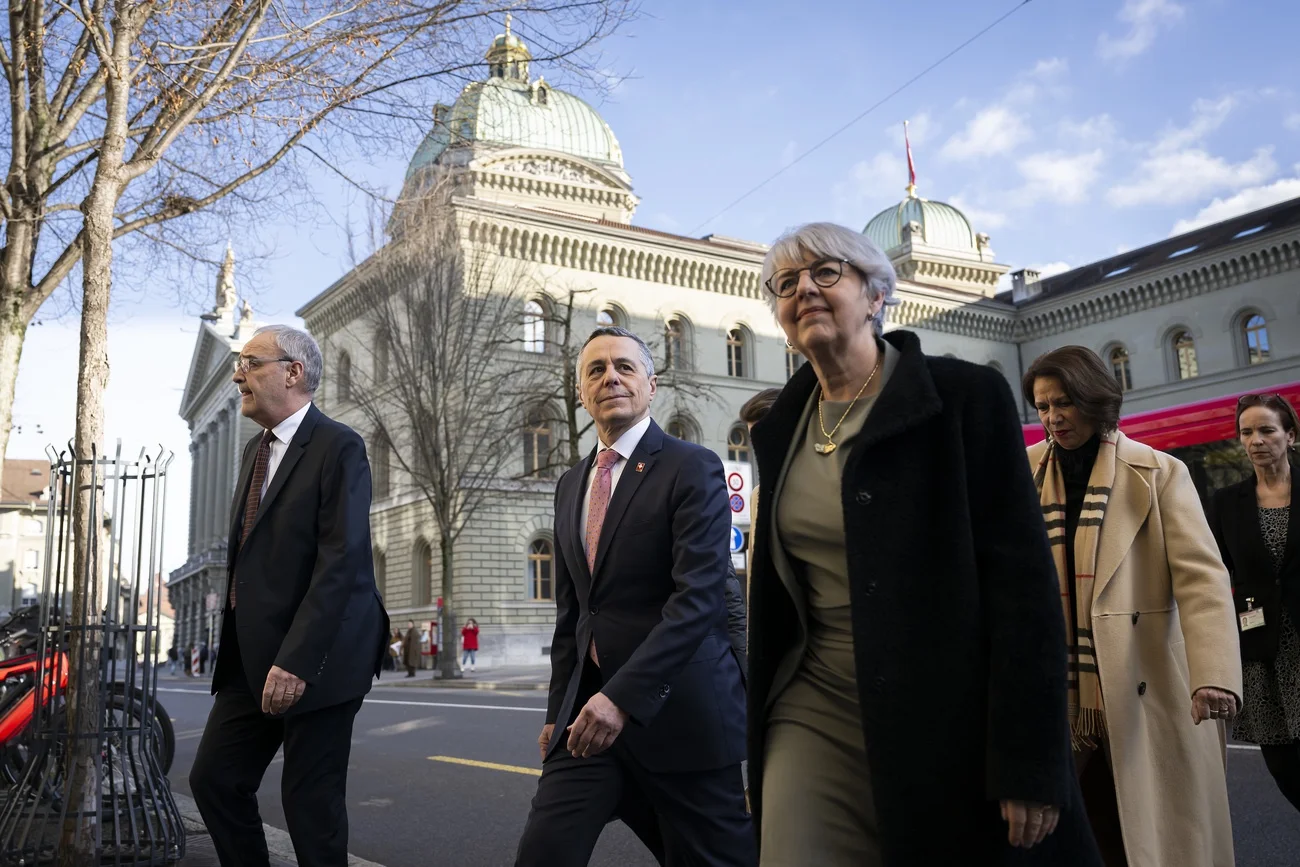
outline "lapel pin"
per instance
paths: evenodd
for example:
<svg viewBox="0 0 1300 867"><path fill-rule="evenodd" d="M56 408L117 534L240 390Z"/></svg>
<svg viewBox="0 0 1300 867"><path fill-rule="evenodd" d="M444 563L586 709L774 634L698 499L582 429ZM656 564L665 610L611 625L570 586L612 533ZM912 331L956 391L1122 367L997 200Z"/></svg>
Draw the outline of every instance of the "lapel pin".
<svg viewBox="0 0 1300 867"><path fill-rule="evenodd" d="M644 462L638 462L635 468L635 472L640 473L644 471L645 466Z"/></svg>

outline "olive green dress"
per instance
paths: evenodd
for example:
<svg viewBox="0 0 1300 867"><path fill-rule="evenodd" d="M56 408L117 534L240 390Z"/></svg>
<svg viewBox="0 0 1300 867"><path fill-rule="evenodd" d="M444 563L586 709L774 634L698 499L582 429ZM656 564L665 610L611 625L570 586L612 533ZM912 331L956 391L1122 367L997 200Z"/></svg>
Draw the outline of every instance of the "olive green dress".
<svg viewBox="0 0 1300 867"><path fill-rule="evenodd" d="M833 437L838 449L829 455L817 454L813 445L825 442L818 420L815 391L800 436L793 442L776 496L774 543L784 549L774 559L788 586L793 582L806 640L779 669L769 712L764 764L760 867L871 867L882 864L856 683L841 486L841 479L854 442L898 360L898 350L880 340L885 355L877 382L853 407ZM849 406L850 401L823 403L824 425L829 432Z"/></svg>

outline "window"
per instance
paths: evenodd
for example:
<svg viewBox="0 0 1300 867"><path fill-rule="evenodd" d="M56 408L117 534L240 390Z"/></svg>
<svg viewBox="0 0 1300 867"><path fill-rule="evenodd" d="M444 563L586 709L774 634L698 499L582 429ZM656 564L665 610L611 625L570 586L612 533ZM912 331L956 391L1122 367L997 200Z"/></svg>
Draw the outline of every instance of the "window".
<svg viewBox="0 0 1300 867"><path fill-rule="evenodd" d="M26 523L26 531L27 535L44 536L44 525L40 518L31 518Z"/></svg>
<svg viewBox="0 0 1300 867"><path fill-rule="evenodd" d="M36 550L26 550L24 554L23 568L26 570L38 570L40 567L40 552Z"/></svg>
<svg viewBox="0 0 1300 867"><path fill-rule="evenodd" d="M544 601L553 599L553 552L552 543L545 539L537 539L530 543L528 557L528 573L531 597L534 601Z"/></svg>
<svg viewBox="0 0 1300 867"><path fill-rule="evenodd" d="M1246 344L1248 364L1254 365L1268 361L1270 356L1269 341L1266 322L1262 316L1256 313L1246 317L1243 324Z"/></svg>
<svg viewBox="0 0 1300 867"><path fill-rule="evenodd" d="M748 463L750 459L750 448L748 430L744 424L737 424L732 427L728 435L728 460Z"/></svg>
<svg viewBox="0 0 1300 867"><path fill-rule="evenodd" d="M545 312L541 304L534 300L529 300L524 307L524 351L532 353L543 353L546 349L546 331Z"/></svg>
<svg viewBox="0 0 1300 867"><path fill-rule="evenodd" d="M373 494L375 498L381 498L388 497L391 492L391 446L387 438L383 433L379 431L373 439L373 456L372 460L373 472Z"/></svg>
<svg viewBox="0 0 1300 867"><path fill-rule="evenodd" d="M413 575L412 604L416 606L430 605L432 596L433 567L432 550L430 544L424 540L420 540L416 543L413 560Z"/></svg>
<svg viewBox="0 0 1300 867"><path fill-rule="evenodd" d="M787 379L791 378L803 364L804 360L800 353L791 346L787 344L785 358Z"/></svg>
<svg viewBox="0 0 1300 867"><path fill-rule="evenodd" d="M671 319L665 325L665 370L687 370L687 334L686 327L683 321L679 319Z"/></svg>
<svg viewBox="0 0 1300 867"><path fill-rule="evenodd" d="M548 105L548 89L545 87L538 87L537 92L537 103L540 105Z"/></svg>
<svg viewBox="0 0 1300 867"><path fill-rule="evenodd" d="M602 327L626 327L626 317L622 310L612 305L601 309L597 314L596 319L597 326Z"/></svg>
<svg viewBox="0 0 1300 867"><path fill-rule="evenodd" d="M386 556L382 552L375 550L372 555L375 581L378 592L383 596L386 592Z"/></svg>
<svg viewBox="0 0 1300 867"><path fill-rule="evenodd" d="M1108 362L1122 392L1126 392L1132 389L1130 361L1127 351L1123 346L1115 346L1108 352Z"/></svg>
<svg viewBox="0 0 1300 867"><path fill-rule="evenodd" d="M746 377L745 362L745 335L741 329L737 328L727 332L727 360L728 376L742 378Z"/></svg>
<svg viewBox="0 0 1300 867"><path fill-rule="evenodd" d="M682 416L674 416L668 423L664 430L669 435L687 442L695 443L699 443L699 437L692 421Z"/></svg>
<svg viewBox="0 0 1300 867"><path fill-rule="evenodd" d="M528 476L543 477L551 477L552 430L550 421L543 407L534 407L525 415L524 434L524 474Z"/></svg>
<svg viewBox="0 0 1300 867"><path fill-rule="evenodd" d="M1198 373L1198 365L1194 339L1190 331L1179 329L1172 335L1172 345L1178 378L1184 380L1196 377Z"/></svg>
<svg viewBox="0 0 1300 867"><path fill-rule="evenodd" d="M345 401L352 399L352 363L348 353L342 352L337 363L338 387L338 398Z"/></svg>

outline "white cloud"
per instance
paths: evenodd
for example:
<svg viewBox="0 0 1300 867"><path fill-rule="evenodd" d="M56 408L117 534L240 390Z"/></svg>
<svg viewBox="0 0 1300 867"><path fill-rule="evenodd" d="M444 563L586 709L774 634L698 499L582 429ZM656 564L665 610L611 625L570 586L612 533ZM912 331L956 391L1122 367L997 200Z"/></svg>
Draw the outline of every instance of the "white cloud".
<svg viewBox="0 0 1300 867"><path fill-rule="evenodd" d="M1284 121L1284 125L1287 129L1300 132L1300 111L1287 117Z"/></svg>
<svg viewBox="0 0 1300 867"><path fill-rule="evenodd" d="M939 125L928 111L923 111L906 119L908 123L908 136L914 148L924 145L938 133ZM885 131L901 153L904 143L903 126L901 122L888 126Z"/></svg>
<svg viewBox="0 0 1300 867"><path fill-rule="evenodd" d="M1003 105L993 105L982 110L971 119L964 131L951 137L942 148L941 155L946 158L959 160L990 156L1008 152L1032 136L1024 118Z"/></svg>
<svg viewBox="0 0 1300 867"><path fill-rule="evenodd" d="M1018 168L1025 180L1025 185L1016 197L1026 203L1044 200L1067 204L1079 203L1086 199L1099 174L1099 169L1105 158L1104 150L1097 149L1087 152L1070 154L1059 151L1037 153L1026 157L1020 161Z"/></svg>
<svg viewBox="0 0 1300 867"><path fill-rule="evenodd" d="M834 186L832 192L840 219L848 221L865 218L864 212L872 208L871 213L901 199L907 182L906 164L902 152L881 151L868 159L860 161L853 166L848 177Z"/></svg>
<svg viewBox="0 0 1300 867"><path fill-rule="evenodd" d="M1287 200L1300 197L1300 177L1280 179L1270 184L1246 188L1227 198L1216 198L1191 218L1178 221L1171 230L1170 235L1177 235ZM1300 173L1300 165L1295 168Z"/></svg>
<svg viewBox="0 0 1300 867"><path fill-rule="evenodd" d="M1058 130L1061 138L1072 146L1082 146L1108 144L1115 140L1117 132L1114 120L1107 114L1103 113L1078 122L1066 118L1060 122Z"/></svg>
<svg viewBox="0 0 1300 867"><path fill-rule="evenodd" d="M1038 61L1030 73L1032 76L1040 78L1053 78L1067 73L1069 68L1068 61L1063 58L1050 58Z"/></svg>
<svg viewBox="0 0 1300 867"><path fill-rule="evenodd" d="M1126 59L1142 54L1152 45L1158 33L1163 27L1170 26L1181 20L1185 12L1184 8L1171 0L1126 0L1117 17L1129 26L1128 32L1118 37L1113 37L1108 33L1102 33L1099 39L1099 53L1105 59Z"/></svg>
<svg viewBox="0 0 1300 867"><path fill-rule="evenodd" d="M1186 128L1173 128L1165 132L1154 146L1157 151L1172 151L1200 142L1205 136L1219 128L1226 120L1238 103L1234 96L1226 96L1217 100L1199 99L1192 106L1193 118Z"/></svg>
<svg viewBox="0 0 1300 867"><path fill-rule="evenodd" d="M1002 212L984 209L966 202L962 196L954 196L949 199L949 203L965 214L976 232L985 232L1002 228L1007 222L1007 216Z"/></svg>
<svg viewBox="0 0 1300 867"><path fill-rule="evenodd" d="M1190 201L1221 190L1242 188L1263 183L1277 171L1271 148L1261 148L1250 159L1234 164L1198 148L1173 151L1159 150L1141 161L1132 181L1114 186L1108 191L1107 200L1116 207L1130 207L1148 204L1174 204Z"/></svg>

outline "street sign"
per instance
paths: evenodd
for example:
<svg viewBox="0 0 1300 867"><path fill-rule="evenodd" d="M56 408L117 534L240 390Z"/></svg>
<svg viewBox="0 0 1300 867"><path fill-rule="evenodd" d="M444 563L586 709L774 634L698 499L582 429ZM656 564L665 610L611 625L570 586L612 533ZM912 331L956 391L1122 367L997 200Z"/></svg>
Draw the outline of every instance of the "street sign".
<svg viewBox="0 0 1300 867"><path fill-rule="evenodd" d="M213 592L209 592L205 598L205 612L210 613L220 611L221 607L220 594Z"/></svg>
<svg viewBox="0 0 1300 867"><path fill-rule="evenodd" d="M731 529L731 551L733 554L744 549L744 534L739 528L733 525Z"/></svg>
<svg viewBox="0 0 1300 867"><path fill-rule="evenodd" d="M745 572L746 554L743 550L738 552L733 552L731 556L733 567L737 572Z"/></svg>
<svg viewBox="0 0 1300 867"><path fill-rule="evenodd" d="M732 514L732 524L747 528L751 522L751 513L750 506L752 483L752 475L751 464L744 462L724 461L724 471L726 479L729 507Z"/></svg>

